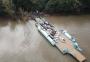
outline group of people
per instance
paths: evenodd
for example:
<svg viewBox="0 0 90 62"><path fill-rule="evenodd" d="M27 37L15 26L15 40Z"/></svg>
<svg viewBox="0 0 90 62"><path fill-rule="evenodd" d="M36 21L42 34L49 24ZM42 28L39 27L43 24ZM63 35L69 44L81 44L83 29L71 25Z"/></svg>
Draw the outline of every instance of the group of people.
<svg viewBox="0 0 90 62"><path fill-rule="evenodd" d="M51 38L54 39L58 38L59 34L54 28L53 26L46 21L45 20L42 24L41 22L41 26L44 27L42 28L46 30Z"/></svg>

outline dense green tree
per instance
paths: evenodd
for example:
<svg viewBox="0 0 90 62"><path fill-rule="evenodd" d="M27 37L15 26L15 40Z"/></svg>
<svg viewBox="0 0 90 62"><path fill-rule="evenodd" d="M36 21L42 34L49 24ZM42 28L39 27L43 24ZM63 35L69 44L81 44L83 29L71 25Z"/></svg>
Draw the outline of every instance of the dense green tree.
<svg viewBox="0 0 90 62"><path fill-rule="evenodd" d="M33 6L32 2L30 1L32 0L13 0L13 3L16 10L20 10L18 9L21 8L26 11L30 11Z"/></svg>
<svg viewBox="0 0 90 62"><path fill-rule="evenodd" d="M31 0L33 4L32 10L36 10L43 11L46 5L49 0Z"/></svg>
<svg viewBox="0 0 90 62"><path fill-rule="evenodd" d="M4 8L2 0L0 0L0 15L3 15L4 11L5 8Z"/></svg>
<svg viewBox="0 0 90 62"><path fill-rule="evenodd" d="M26 12L35 11L37 10L41 12L42 11L44 11L50 13L73 13L86 12L90 12L90 0L0 0L0 13L5 12L11 15L17 13L22 13L28 11Z"/></svg>
<svg viewBox="0 0 90 62"><path fill-rule="evenodd" d="M90 12L90 0L78 0L81 2L81 6L80 9L85 12Z"/></svg>
<svg viewBox="0 0 90 62"><path fill-rule="evenodd" d="M12 0L2 0L2 2L4 9L3 11L9 15L13 16L12 15L13 11L14 13L13 6Z"/></svg>
<svg viewBox="0 0 90 62"><path fill-rule="evenodd" d="M46 6L45 10L53 13L53 12L57 12L55 13L60 12L71 12L75 11L80 10L79 8L80 6L79 1L73 0L49 0Z"/></svg>

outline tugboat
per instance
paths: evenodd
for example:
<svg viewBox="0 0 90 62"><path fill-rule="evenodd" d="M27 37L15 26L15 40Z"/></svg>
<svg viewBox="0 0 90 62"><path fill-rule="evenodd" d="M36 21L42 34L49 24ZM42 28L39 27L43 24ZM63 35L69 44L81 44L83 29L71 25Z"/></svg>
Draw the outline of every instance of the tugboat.
<svg viewBox="0 0 90 62"><path fill-rule="evenodd" d="M85 56L84 56L79 52L81 51L83 50L79 47L79 46L75 38L70 35L66 30L59 30L61 31L56 30L54 26L47 22L44 18L37 17L34 19L36 22L36 24L35 24L39 32L51 43L51 45L55 46L64 54L69 54L76 58L79 62L82 62L86 60Z"/></svg>

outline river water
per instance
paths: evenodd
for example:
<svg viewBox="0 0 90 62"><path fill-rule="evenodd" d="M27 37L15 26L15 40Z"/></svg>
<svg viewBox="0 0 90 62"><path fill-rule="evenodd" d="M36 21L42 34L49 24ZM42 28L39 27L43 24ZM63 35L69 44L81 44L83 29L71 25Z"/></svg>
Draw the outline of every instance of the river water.
<svg viewBox="0 0 90 62"><path fill-rule="evenodd" d="M51 45L37 30L37 28L35 26L35 22L31 20L28 21L24 23L19 21L20 22L12 21L9 19L0 19L0 62L77 62L77 60L75 60L72 56L68 55L64 55L56 48ZM89 50L90 44L90 15L80 15L78 16L50 16L46 17L50 23L54 25L58 30L63 29L67 30L68 32L76 38L80 46L83 50L82 54L86 56L87 60L86 62L90 62L90 48Z"/></svg>

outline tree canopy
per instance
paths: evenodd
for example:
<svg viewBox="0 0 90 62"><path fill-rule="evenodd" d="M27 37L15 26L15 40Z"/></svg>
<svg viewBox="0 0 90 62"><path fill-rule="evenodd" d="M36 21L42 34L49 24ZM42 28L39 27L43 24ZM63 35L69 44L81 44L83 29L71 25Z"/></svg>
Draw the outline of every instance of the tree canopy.
<svg viewBox="0 0 90 62"><path fill-rule="evenodd" d="M49 13L70 13L85 12L89 12L90 10L90 0L0 0L0 14L3 12L7 12L9 14L15 13L19 11L20 7L23 11L28 11L28 12L37 10L41 12L41 11Z"/></svg>

